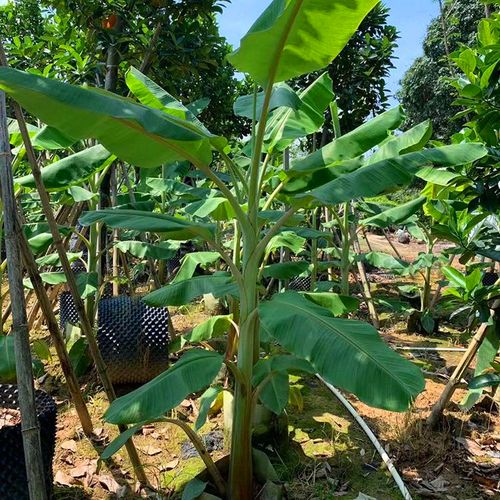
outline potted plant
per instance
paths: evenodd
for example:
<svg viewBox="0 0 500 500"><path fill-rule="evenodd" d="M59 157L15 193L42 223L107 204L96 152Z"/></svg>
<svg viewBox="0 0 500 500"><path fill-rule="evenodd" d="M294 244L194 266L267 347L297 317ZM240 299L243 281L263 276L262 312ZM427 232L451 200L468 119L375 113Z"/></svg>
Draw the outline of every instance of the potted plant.
<svg viewBox="0 0 500 500"><path fill-rule="evenodd" d="M23 445L17 386L8 384L0 384L0 463L1 467L0 476L0 495L4 498L29 499ZM56 425L57 409L54 401L49 395L42 391L35 391L35 398L37 414L41 430L41 443L43 463L45 475L45 482L49 496L52 489L52 462L54 455L56 436Z"/></svg>

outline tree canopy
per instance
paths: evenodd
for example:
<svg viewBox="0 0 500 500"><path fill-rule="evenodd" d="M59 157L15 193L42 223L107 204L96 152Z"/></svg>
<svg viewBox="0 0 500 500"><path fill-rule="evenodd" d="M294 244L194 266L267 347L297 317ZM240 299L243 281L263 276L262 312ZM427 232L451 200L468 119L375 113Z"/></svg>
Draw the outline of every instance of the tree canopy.
<svg viewBox="0 0 500 500"><path fill-rule="evenodd" d="M478 22L485 14L485 6L478 0L455 0L444 3L442 13L430 23L423 44L424 55L417 58L405 74L401 82L401 89L397 95L407 114L406 127L410 128L424 120L428 119L432 121L435 137L441 139L447 139L454 133L459 131L465 119L454 120L453 118L459 109L452 104L458 96L450 86L448 79L455 77L455 71L449 61L448 56L463 45L468 46L474 43Z"/></svg>

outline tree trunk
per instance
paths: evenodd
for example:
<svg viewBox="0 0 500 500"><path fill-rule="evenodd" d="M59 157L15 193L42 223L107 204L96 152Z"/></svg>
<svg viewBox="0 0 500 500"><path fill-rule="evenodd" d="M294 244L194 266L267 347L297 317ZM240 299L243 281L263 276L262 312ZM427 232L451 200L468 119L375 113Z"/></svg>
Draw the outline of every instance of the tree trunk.
<svg viewBox="0 0 500 500"><path fill-rule="evenodd" d="M40 432L36 409L32 369L32 362L29 337L19 242L16 238L16 224L17 210L14 191L9 139L7 129L6 102L4 93L0 91L0 168L1 190L4 212L4 219L5 239L8 267L9 289L11 298L13 322L12 330L14 337L15 359L24 452L29 494L31 500L45 500L47 497L41 448Z"/></svg>

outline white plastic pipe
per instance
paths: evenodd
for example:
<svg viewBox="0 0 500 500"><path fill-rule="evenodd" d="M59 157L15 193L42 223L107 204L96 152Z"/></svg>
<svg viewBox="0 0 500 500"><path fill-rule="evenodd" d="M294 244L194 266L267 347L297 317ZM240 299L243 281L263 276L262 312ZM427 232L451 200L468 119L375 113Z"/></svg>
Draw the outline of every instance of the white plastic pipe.
<svg viewBox="0 0 500 500"><path fill-rule="evenodd" d="M324 380L321 376L317 374L318 379L322 381L326 386L347 409L366 434L372 443L384 462L387 466L389 471L394 479L402 495L405 500L412 500L412 496L407 488L398 472L394 466L391 459L375 435L349 401L341 394L339 390Z"/></svg>
<svg viewBox="0 0 500 500"><path fill-rule="evenodd" d="M414 346L416 347L410 346L395 346L392 348L396 350L421 351L433 351L440 352L438 351L449 352L465 352L467 348L457 347L422 347Z"/></svg>

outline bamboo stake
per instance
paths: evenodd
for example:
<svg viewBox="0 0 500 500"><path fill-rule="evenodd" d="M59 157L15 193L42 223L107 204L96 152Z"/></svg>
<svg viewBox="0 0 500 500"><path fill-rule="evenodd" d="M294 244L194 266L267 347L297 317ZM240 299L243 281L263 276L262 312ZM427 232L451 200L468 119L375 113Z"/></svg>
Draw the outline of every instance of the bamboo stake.
<svg viewBox="0 0 500 500"><path fill-rule="evenodd" d="M440 397L434 406L427 420L427 424L431 429L436 427L442 415L444 410L451 399L459 383L488 333L488 329L491 325L491 320L494 320L497 308L500 308L500 299L497 299L492 306L490 313L490 320L481 324L478 330L471 340L467 350L454 371Z"/></svg>
<svg viewBox="0 0 500 500"><path fill-rule="evenodd" d="M94 333L93 327L86 313L84 303L79 294L75 277L66 254L64 245L59 232L50 203L49 197L42 180L41 173L28 132L22 111L17 102L13 101L13 106L25 147L27 156L30 164L44 214L47 220L53 239L53 243L56 249L79 317L81 329L87 340L91 354L104 389L110 402L116 399L115 392L107 373L107 369L100 352ZM125 445L138 480L145 485L149 484L133 441L129 439ZM8 66L2 42L0 40L0 61L3 66ZM127 431L127 425L118 425L120 432Z"/></svg>
<svg viewBox="0 0 500 500"><path fill-rule="evenodd" d="M45 478L41 448L40 431L36 408L32 368L32 362L28 328L19 242L16 237L16 231L15 224L17 211L11 165L10 148L9 138L7 132L7 120L5 94L0 91L0 168L1 190L4 212L4 221L5 239L8 267L9 290L11 298L13 322L12 329L14 340L16 371L24 453L29 495L31 500L44 500L48 498L45 482Z"/></svg>
<svg viewBox="0 0 500 500"><path fill-rule="evenodd" d="M361 282L362 282L365 298L366 296L366 301L373 326L377 329L380 327L379 317L375 307L374 301L371 292L370 284L368 280L365 267L363 261L357 260L357 266ZM352 225L351 230L351 238L354 251L357 255L361 254L361 250L357 234L355 230L354 225Z"/></svg>
<svg viewBox="0 0 500 500"><path fill-rule="evenodd" d="M27 242L25 235L18 222L16 229L17 237L19 242L24 263L38 299L56 350L69 392L82 425L83 432L88 436L93 435L93 426L91 418L80 390L79 384L71 364L65 344L63 336L61 332L48 295L40 276L36 262Z"/></svg>

